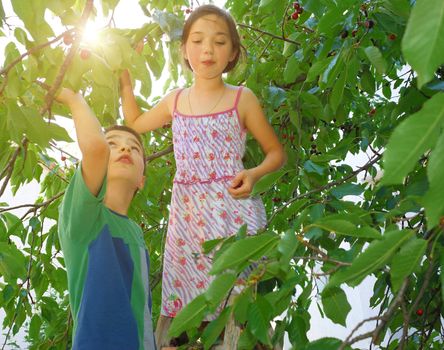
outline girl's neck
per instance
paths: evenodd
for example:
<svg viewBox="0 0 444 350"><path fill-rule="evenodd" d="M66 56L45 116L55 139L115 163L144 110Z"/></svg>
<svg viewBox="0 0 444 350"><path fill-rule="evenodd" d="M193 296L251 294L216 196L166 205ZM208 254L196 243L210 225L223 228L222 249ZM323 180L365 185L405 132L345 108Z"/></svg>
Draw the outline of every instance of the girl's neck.
<svg viewBox="0 0 444 350"><path fill-rule="evenodd" d="M221 77L216 77L218 78L210 79L195 79L193 85L192 84L192 89L196 91L210 92L222 89L224 86L224 82Z"/></svg>

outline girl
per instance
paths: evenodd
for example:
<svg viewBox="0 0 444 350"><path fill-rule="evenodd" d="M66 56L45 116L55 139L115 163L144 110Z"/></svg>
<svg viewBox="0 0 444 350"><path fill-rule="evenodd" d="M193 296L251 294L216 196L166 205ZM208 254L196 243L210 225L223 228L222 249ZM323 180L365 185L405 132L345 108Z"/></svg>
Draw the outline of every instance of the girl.
<svg viewBox="0 0 444 350"><path fill-rule="evenodd" d="M124 72L121 78L121 88L123 111L126 123L140 133L150 131L172 122L173 141L177 168L173 184L171 208L164 258L161 316L156 334L168 318L172 318L188 303L207 288L212 281L208 273L211 267L211 258L202 254L201 245L204 241L233 235L246 222L249 234L253 234L267 223L261 198L250 198L250 194L255 183L263 176L282 167L285 158L282 146L264 114L256 97L248 88L233 86L223 83L222 74L234 68L240 56L241 44L234 20L227 12L213 5L203 5L193 11L187 20L183 29L181 50L186 66L192 70L194 81L191 87L172 91L150 110L142 114L136 103L128 73ZM258 141L265 155L263 162L255 168L244 169L242 162L247 130Z"/></svg>

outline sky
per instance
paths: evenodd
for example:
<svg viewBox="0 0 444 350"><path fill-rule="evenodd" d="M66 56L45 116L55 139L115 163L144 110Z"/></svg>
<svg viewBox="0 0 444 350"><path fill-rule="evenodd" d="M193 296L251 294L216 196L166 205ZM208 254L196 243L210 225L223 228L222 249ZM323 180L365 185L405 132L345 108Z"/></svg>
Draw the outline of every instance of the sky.
<svg viewBox="0 0 444 350"><path fill-rule="evenodd" d="M313 302L310 312L312 315L312 326L308 336L312 340L328 336L332 337L345 338L356 324L364 318L368 317L376 313L369 308L369 299L372 294L373 284L373 279L367 279L360 287L348 290L347 295L349 302L353 308L347 319L347 328L333 324L329 319L322 319L317 308L317 304ZM115 12L115 19L116 27L121 28L139 28L144 24L146 19L141 11L137 0L121 0ZM35 181L25 186L23 186L14 197L8 187L1 199L2 202L6 202L11 206L27 203L33 203L39 192L39 184ZM75 139L75 133L71 119L60 118L56 121L67 129L72 138ZM368 160L364 155L361 159L349 158L345 162L349 164L362 165ZM104 20L102 23L90 24L86 35L93 35L96 28L100 27L107 22ZM68 151L76 156L80 155L78 148L75 144L63 145ZM21 331L15 338L21 349L25 349L24 335ZM0 37L0 62L3 62L3 50L7 42L7 38ZM1 0L7 14L11 12L10 0ZM15 216L25 213L26 209L14 211ZM216 5L223 6L224 0L214 1ZM367 342L364 341L355 345L360 346L367 347ZM0 324L3 320L3 311L0 309ZM369 324L362 328L365 331L370 329ZM3 343L3 333L0 337L0 347ZM160 92L153 91L153 95L159 95ZM153 84L153 88L156 86L162 86L162 84ZM289 348L288 341L285 348ZM206 3L201 0L201 4ZM319 282L322 287L322 281Z"/></svg>

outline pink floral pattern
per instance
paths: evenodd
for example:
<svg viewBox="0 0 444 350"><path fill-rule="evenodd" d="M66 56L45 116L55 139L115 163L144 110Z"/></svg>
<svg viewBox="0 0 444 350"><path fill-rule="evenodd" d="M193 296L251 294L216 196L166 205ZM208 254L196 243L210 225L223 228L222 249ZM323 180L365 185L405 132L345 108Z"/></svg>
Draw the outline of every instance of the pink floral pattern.
<svg viewBox="0 0 444 350"><path fill-rule="evenodd" d="M172 127L177 170L173 186L168 231L165 246L162 291L162 314L173 318L180 309L205 290L211 283L213 278L209 274L213 257L203 254L201 245L204 241L234 235L243 224L247 224L248 234L253 234L266 224L265 212L261 198L251 198L239 200L234 200L228 192L231 179L243 168L242 159L245 149L246 135L238 119L237 103L241 90L240 88L234 107L228 111L202 116L190 116L182 115L175 109ZM216 315L211 315L206 320L212 320Z"/></svg>

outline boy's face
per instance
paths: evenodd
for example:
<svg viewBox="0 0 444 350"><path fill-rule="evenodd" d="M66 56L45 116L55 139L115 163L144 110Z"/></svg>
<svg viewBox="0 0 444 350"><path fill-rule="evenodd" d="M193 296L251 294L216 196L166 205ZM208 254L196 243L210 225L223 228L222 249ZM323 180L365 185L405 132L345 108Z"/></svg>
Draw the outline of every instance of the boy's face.
<svg viewBox="0 0 444 350"><path fill-rule="evenodd" d="M134 190L143 188L145 178L143 174L144 170L144 160L142 146L134 135L129 132L121 130L112 130L107 132L105 136L110 148L110 156L107 175L108 180L119 179L124 179L130 182L134 186Z"/></svg>

